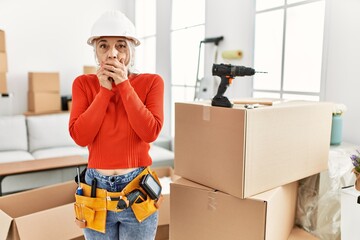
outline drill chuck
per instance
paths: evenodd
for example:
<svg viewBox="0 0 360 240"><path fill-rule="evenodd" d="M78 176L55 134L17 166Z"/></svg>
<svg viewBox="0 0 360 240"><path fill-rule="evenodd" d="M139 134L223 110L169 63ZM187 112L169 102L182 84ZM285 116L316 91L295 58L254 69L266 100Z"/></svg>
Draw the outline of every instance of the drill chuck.
<svg viewBox="0 0 360 240"><path fill-rule="evenodd" d="M212 73L212 74L220 77L224 76L228 76L232 78L239 76L251 76L255 74L255 69L247 67L242 66L238 66L227 64L213 64Z"/></svg>

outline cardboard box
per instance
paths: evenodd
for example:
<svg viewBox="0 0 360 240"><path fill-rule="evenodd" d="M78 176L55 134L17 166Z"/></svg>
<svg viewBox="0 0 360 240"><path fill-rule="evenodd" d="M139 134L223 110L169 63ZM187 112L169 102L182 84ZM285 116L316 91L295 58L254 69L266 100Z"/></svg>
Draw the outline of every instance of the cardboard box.
<svg viewBox="0 0 360 240"><path fill-rule="evenodd" d="M181 178L171 185L171 193L170 198L171 204L170 239L174 240L193 239L227 239L266 240L286 240L289 236L294 224L297 190L297 182L282 186L247 199L241 199L236 197Z"/></svg>
<svg viewBox="0 0 360 240"><path fill-rule="evenodd" d="M38 112L38 113L42 112L46 112L61 111L61 98L60 93L56 92L33 92L29 91L28 94L28 110L31 112Z"/></svg>
<svg viewBox="0 0 360 240"><path fill-rule="evenodd" d="M360 219L360 191L357 191L352 185L351 187L343 188L341 191L341 239L348 240L359 240L359 235L357 231L359 225Z"/></svg>
<svg viewBox="0 0 360 240"><path fill-rule="evenodd" d="M1 30L0 31L0 52L6 52L6 48L5 37L5 31Z"/></svg>
<svg viewBox="0 0 360 240"><path fill-rule="evenodd" d="M303 229L302 229L298 227L294 227L289 236L288 240L320 240L320 239L316 237L310 233L309 233Z"/></svg>
<svg viewBox="0 0 360 240"><path fill-rule="evenodd" d="M75 200L74 195L77 186L73 180L69 182L58 184L33 190L5 196L0 198L0 239L10 239L15 240L20 239L24 240L29 239L45 240L50 239L71 239L79 237L83 235L82 231L74 222L74 209L73 204Z"/></svg>
<svg viewBox="0 0 360 240"><path fill-rule="evenodd" d="M302 102L290 102L250 109L246 109L241 105L236 105L232 108L211 107L208 102L190 103L175 103L175 174L199 183L241 198L246 198L271 189L315 174L327 169L330 140L332 112L332 104L321 102Z"/></svg>
<svg viewBox="0 0 360 240"><path fill-rule="evenodd" d="M170 183L174 181L179 178L178 176L174 175L174 171L173 168L169 167L159 167L157 168L153 168L154 172L155 171L159 178L162 185L163 202L162 203L160 208L159 209L158 226L156 235L155 240L167 240L169 239L169 235L170 213Z"/></svg>
<svg viewBox="0 0 360 240"><path fill-rule="evenodd" d="M68 101L67 106L68 104L68 111L71 111L72 107L72 100Z"/></svg>
<svg viewBox="0 0 360 240"><path fill-rule="evenodd" d="M97 70L97 67L95 66L84 66L83 69L83 73L86 74L96 74Z"/></svg>
<svg viewBox="0 0 360 240"><path fill-rule="evenodd" d="M160 180L161 184L162 182L162 187L163 201L159 210L159 216L158 225L168 225L170 222L170 182L168 181L164 183L161 178L167 177L170 178L170 181L173 182L179 178L179 176L174 175L174 171L173 168L169 167L159 167L157 168L153 168L153 171L155 171ZM169 184L167 186L163 185L165 184Z"/></svg>
<svg viewBox="0 0 360 240"><path fill-rule="evenodd" d="M7 87L7 82L6 73L4 72L0 72L0 93L6 93L8 92Z"/></svg>
<svg viewBox="0 0 360 240"><path fill-rule="evenodd" d="M28 73L29 87L29 91L38 92L60 92L60 80L59 73L57 72L30 72Z"/></svg>
<svg viewBox="0 0 360 240"><path fill-rule="evenodd" d="M0 72L6 72L8 71L7 56L6 52L0 52Z"/></svg>
<svg viewBox="0 0 360 240"><path fill-rule="evenodd" d="M169 240L169 225L161 225L157 227L157 231L156 233L155 240Z"/></svg>

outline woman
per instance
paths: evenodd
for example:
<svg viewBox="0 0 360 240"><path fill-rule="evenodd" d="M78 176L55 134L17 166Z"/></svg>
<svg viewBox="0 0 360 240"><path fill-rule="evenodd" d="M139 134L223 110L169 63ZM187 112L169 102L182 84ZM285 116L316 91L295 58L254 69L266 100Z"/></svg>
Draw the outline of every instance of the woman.
<svg viewBox="0 0 360 240"><path fill-rule="evenodd" d="M97 187L105 189L109 192L120 192L126 186L148 166L152 165L152 160L148 153L150 145L160 133L163 123L163 106L164 84L162 78L155 74L135 74L132 70L134 61L135 47L141 43L135 36L135 28L129 19L119 11L108 11L99 18L93 26L91 35L88 42L94 49L96 59L99 66L96 74L81 75L74 80L72 90L72 106L69 125L70 134L78 145L87 146L89 151L88 166L85 177L86 184L90 185L93 179L97 179ZM86 239L130 239L145 240L154 239L157 226L158 213L156 212L140 223L136 219L131 207L119 212L107 211L105 234L86 228L84 232Z"/></svg>

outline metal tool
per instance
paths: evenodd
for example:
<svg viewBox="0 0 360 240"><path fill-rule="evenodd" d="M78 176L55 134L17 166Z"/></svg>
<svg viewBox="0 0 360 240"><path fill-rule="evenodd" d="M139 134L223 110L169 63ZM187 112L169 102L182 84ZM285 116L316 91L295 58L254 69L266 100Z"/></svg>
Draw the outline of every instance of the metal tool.
<svg viewBox="0 0 360 240"><path fill-rule="evenodd" d="M78 183L78 187L76 191L76 194L79 195L83 195L83 190L80 184L80 169L81 168L77 167L77 171Z"/></svg>

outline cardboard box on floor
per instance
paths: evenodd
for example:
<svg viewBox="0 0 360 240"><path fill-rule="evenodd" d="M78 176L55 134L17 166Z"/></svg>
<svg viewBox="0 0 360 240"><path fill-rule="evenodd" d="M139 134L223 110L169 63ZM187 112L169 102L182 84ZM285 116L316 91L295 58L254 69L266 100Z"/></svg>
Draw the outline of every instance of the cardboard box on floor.
<svg viewBox="0 0 360 240"><path fill-rule="evenodd" d="M164 192L163 195L163 201L160 208L159 209L158 228L155 240L162 240L169 239L169 235L170 213L170 193L168 192ZM172 182L179 178L179 177L174 175L174 170L170 167L159 167L157 168L153 168L159 178L160 179L164 177L170 177L170 178ZM164 191L165 189L170 190L170 186L162 186Z"/></svg>
<svg viewBox="0 0 360 240"><path fill-rule="evenodd" d="M0 197L0 239L22 240L31 239L43 240L54 239L70 239L78 237L82 235L82 231L74 222L74 206L73 204L75 200L74 196L77 186L73 180L69 182L58 184L28 191Z"/></svg>
<svg viewBox="0 0 360 240"><path fill-rule="evenodd" d="M170 193L163 193L163 201L159 210L159 216L158 225L168 225L170 222ZM156 167L158 168L153 168L159 178L159 179L163 177L170 177L171 181L172 183L181 177L175 175L174 172L173 168L169 167ZM164 191L166 187L166 186L162 186ZM167 186L169 191L169 187L171 186Z"/></svg>
<svg viewBox="0 0 360 240"><path fill-rule="evenodd" d="M171 204L170 239L174 240L193 239L206 239L211 240L216 239L277 240L286 240L290 234L294 224L297 190L297 181L246 199L241 199L182 178L171 184Z"/></svg>
<svg viewBox="0 0 360 240"><path fill-rule="evenodd" d="M241 198L246 198L267 190L313 175L327 169L327 164L329 151L332 115L332 103L295 101L250 109L245 109L243 105L235 105L231 108L212 107L208 102L184 103L175 103L175 174L199 183Z"/></svg>
<svg viewBox="0 0 360 240"><path fill-rule="evenodd" d="M29 87L29 91L36 92L60 92L60 76L58 72L29 72L28 75Z"/></svg>

